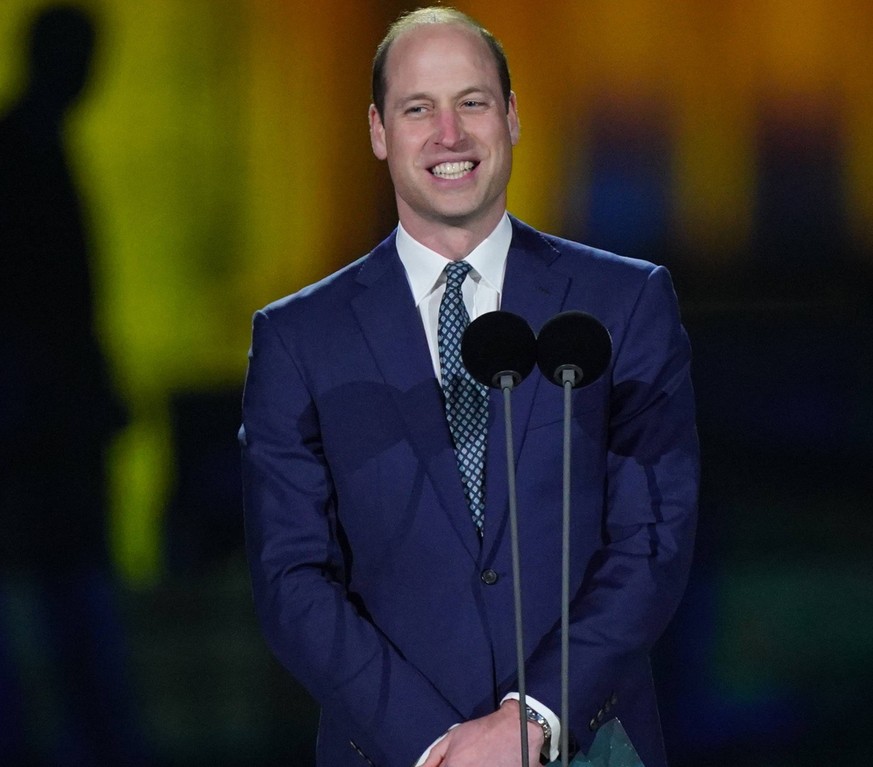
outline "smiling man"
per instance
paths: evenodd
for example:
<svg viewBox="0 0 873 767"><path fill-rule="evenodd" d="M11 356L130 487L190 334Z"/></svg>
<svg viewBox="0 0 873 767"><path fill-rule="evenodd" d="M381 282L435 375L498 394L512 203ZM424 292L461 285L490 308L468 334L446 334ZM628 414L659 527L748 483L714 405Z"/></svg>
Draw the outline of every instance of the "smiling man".
<svg viewBox="0 0 873 767"><path fill-rule="evenodd" d="M463 13L442 7L416 10L395 22L375 53L369 124L373 152L388 164L396 195L399 227L372 252L323 281L256 313L240 436L243 448L247 542L256 606L268 641L281 662L306 686L322 707L317 750L318 767L369 765L384 767L520 767L521 754L503 430L499 397L474 383L457 358L460 335L469 319L499 308L524 316L535 330L560 310L582 309L598 317L611 332L615 351L601 380L575 393L572 454L576 460L572 528L569 735L572 749L586 749L601 723L619 717L648 767L666 764L648 655L681 597L690 561L695 518L698 459L687 342L666 270L537 232L506 213L506 191L520 124L505 57L496 39ZM514 408L528 688L529 764L556 757L560 738L560 600L562 391L533 375L516 390Z"/></svg>
<svg viewBox="0 0 873 767"><path fill-rule="evenodd" d="M519 126L514 93L503 91L495 57L479 32L463 24L418 23L423 14L407 16L380 51L381 57L375 76L383 81L374 83L375 102L369 109L371 140L375 156L387 161L395 189L399 217L408 234L437 253L453 260L463 259L492 232L506 212L506 190L511 171L513 146L518 140Z"/></svg>

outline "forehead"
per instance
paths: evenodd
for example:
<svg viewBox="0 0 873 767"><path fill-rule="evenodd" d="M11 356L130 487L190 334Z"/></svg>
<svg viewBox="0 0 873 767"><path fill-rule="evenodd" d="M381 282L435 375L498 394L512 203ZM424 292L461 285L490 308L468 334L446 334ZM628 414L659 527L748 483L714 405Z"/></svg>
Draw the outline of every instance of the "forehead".
<svg viewBox="0 0 873 767"><path fill-rule="evenodd" d="M424 24L413 27L401 33L392 43L388 53L385 69L387 95L401 95L408 90L427 91L444 87L488 87L499 92L500 88L497 66L492 53L487 44L475 30L459 24L446 23L442 24Z"/></svg>

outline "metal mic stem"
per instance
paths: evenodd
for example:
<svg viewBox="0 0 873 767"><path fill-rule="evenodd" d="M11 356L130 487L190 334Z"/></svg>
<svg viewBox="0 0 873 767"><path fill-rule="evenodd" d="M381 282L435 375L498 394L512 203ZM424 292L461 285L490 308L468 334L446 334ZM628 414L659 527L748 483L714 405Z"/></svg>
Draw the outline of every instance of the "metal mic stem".
<svg viewBox="0 0 873 767"><path fill-rule="evenodd" d="M562 544L561 659L561 715L562 719L560 753L562 767L568 767L569 760L569 585L570 523L571 463L571 435L572 391L576 375L573 370L565 369L562 373L562 383L564 391L564 430L563 453L563 503Z"/></svg>
<svg viewBox="0 0 873 767"><path fill-rule="evenodd" d="M518 522L516 502L516 489L514 465L514 453L512 435L511 400L510 394L514 384L513 376L504 373L500 378L500 386L504 394L504 416L505 422L507 470L513 577L518 679L522 765L528 764L528 745L526 703L525 665L523 639L521 583Z"/></svg>

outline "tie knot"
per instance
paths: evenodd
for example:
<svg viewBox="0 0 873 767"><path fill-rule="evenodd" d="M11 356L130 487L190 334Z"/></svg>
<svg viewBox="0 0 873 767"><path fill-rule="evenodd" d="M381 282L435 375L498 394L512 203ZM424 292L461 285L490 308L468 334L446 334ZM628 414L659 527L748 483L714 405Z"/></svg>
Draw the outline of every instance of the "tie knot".
<svg viewBox="0 0 873 767"><path fill-rule="evenodd" d="M447 279L447 288L457 288L461 286L466 276L472 268L470 264L464 261L450 262L444 269Z"/></svg>

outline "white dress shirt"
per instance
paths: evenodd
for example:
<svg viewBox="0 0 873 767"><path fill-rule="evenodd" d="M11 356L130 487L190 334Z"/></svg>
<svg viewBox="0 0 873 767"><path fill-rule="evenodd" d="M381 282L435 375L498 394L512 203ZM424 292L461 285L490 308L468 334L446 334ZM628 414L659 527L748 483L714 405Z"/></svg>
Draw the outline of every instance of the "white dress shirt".
<svg viewBox="0 0 873 767"><path fill-rule="evenodd" d="M449 260L413 239L402 226L398 225L396 240L397 251L405 270L412 294L422 320L436 376L441 379L437 334L439 306L445 290L446 278L444 270ZM512 230L508 215L504 214L496 228L464 259L472 268L462 286L464 302L471 321L482 314L499 309L501 294Z"/></svg>
<svg viewBox="0 0 873 767"><path fill-rule="evenodd" d="M445 291L446 277L444 270L450 260L415 240L399 223L396 238L396 248L405 271L414 300L422 321L436 378L442 380L438 346L438 318L440 302ZM464 259L472 268L462 286L464 302L471 321L485 313L499 309L509 247L512 239L512 226L508 216L505 212L494 230ZM527 704L545 717L552 731L548 760L557 760L561 729L558 717L546 706L526 695ZM442 735L422 754L416 766L424 763L432 748L446 735ZM518 693L510 693L502 701L519 698Z"/></svg>

